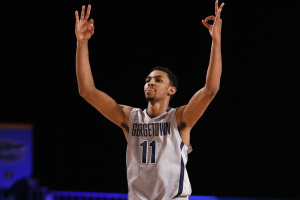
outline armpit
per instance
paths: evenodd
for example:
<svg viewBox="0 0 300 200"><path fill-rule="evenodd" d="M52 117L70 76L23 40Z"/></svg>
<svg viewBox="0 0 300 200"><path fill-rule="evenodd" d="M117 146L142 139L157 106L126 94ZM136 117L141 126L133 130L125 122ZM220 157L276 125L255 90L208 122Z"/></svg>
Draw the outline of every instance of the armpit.
<svg viewBox="0 0 300 200"><path fill-rule="evenodd" d="M121 124L121 128L126 131L129 132L129 128L128 124L127 124L123 122Z"/></svg>
<svg viewBox="0 0 300 200"><path fill-rule="evenodd" d="M187 123L182 122L181 121L178 127L178 129L179 131L184 129L184 127L185 129L187 125L185 124Z"/></svg>

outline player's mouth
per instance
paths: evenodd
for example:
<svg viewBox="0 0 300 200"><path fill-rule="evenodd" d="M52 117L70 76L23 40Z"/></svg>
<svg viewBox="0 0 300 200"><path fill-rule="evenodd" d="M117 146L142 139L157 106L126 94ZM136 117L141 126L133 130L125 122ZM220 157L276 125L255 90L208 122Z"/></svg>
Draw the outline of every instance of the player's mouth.
<svg viewBox="0 0 300 200"><path fill-rule="evenodd" d="M152 88L148 87L149 88L146 88L145 92L152 92L156 91Z"/></svg>

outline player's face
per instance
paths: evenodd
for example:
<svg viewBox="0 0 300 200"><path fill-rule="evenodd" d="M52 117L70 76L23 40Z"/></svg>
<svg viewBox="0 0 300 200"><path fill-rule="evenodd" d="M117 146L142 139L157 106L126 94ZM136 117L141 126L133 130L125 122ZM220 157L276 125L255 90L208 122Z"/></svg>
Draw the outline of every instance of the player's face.
<svg viewBox="0 0 300 200"><path fill-rule="evenodd" d="M165 72L157 70L155 70L151 72L146 79L144 87L145 97L147 101L160 100L166 98L168 98L170 95L170 89L175 87L171 86L170 81L168 77L168 74Z"/></svg>

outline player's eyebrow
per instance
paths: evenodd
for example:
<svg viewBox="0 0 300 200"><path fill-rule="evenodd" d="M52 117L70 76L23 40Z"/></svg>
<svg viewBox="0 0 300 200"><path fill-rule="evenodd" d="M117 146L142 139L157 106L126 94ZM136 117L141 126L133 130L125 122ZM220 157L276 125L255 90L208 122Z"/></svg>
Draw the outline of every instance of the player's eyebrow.
<svg viewBox="0 0 300 200"><path fill-rule="evenodd" d="M157 75L153 77L151 76L146 77L146 79L151 78L163 78L164 80L164 77L160 75Z"/></svg>

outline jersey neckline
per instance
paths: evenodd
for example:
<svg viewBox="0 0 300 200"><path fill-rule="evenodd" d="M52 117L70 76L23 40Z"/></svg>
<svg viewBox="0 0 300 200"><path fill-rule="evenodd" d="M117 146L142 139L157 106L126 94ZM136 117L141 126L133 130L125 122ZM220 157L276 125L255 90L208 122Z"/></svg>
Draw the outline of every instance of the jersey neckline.
<svg viewBox="0 0 300 200"><path fill-rule="evenodd" d="M148 114L147 108L146 107L145 112L148 118L153 119L157 118L161 116L166 113L170 112L172 109L172 107L169 107L166 111L159 115L153 118L151 118Z"/></svg>

